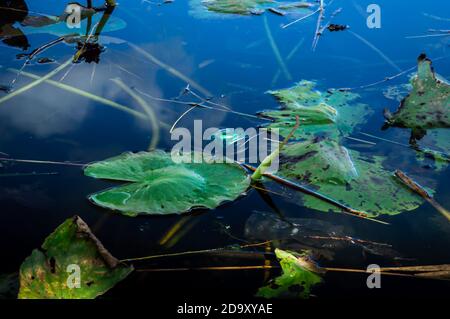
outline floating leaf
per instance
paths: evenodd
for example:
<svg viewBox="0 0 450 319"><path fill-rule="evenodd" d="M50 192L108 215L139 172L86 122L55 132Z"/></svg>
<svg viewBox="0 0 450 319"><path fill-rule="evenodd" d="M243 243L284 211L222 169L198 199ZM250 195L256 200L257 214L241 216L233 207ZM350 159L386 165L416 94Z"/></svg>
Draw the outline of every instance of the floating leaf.
<svg viewBox="0 0 450 319"><path fill-rule="evenodd" d="M266 286L259 289L256 296L267 298L309 298L312 287L322 282L322 277L317 273L321 273L320 268L316 267L312 262L308 260L307 256L279 249L275 249L275 253L280 262L282 268L283 274L273 280Z"/></svg>
<svg viewBox="0 0 450 319"><path fill-rule="evenodd" d="M295 117L300 116L300 128L293 137L300 138L306 138L312 136L327 136L332 138L336 138L351 133L356 125L363 124L371 113L370 109L367 105L356 103L349 104L360 97L357 94L333 90L323 93L315 89L315 82L307 81L303 80L291 88L268 92L278 99L282 106L280 110L266 111L259 113L263 117L271 118L274 122L266 126L269 128L279 128L281 136L286 136L295 124Z"/></svg>
<svg viewBox="0 0 450 319"><path fill-rule="evenodd" d="M251 180L246 173L238 164L230 163L214 163L206 158L200 163L182 163L178 164L173 161L170 154L160 151L152 152L128 153L90 165L85 168L85 175L92 177L127 182L129 184L112 188L89 196L90 200L100 206L120 211L121 213L132 216L140 214L154 215L177 214L201 207L212 209L217 207L225 201L233 201L245 192L249 186Z"/></svg>
<svg viewBox="0 0 450 319"><path fill-rule="evenodd" d="M304 1L294 2L279 2L272 0L190 0L191 8L190 14L200 18L206 18L225 15L258 15L262 14L267 10L272 10L276 13L284 15L286 13L292 13L305 15L310 13L310 9L315 4Z"/></svg>
<svg viewBox="0 0 450 319"><path fill-rule="evenodd" d="M418 58L418 70L417 74L412 81L412 90L408 96L402 101L398 110L392 114L386 110L385 115L387 121L384 128L392 126L397 127L411 128L412 132L410 140L412 144L424 137L427 129L440 128L450 128L450 85L437 78L432 67L432 62L423 54Z"/></svg>
<svg viewBox="0 0 450 319"><path fill-rule="evenodd" d="M19 299L92 299L103 294L129 275L133 268L120 262L109 253L92 233L86 223L79 216L74 216L63 223L47 238L40 249L35 249L30 256L25 259L20 269L20 284ZM76 284L76 280L72 281L70 277L73 265L78 266L80 271L80 286L71 288L70 283Z"/></svg>
<svg viewBox="0 0 450 319"><path fill-rule="evenodd" d="M317 139L304 142L287 145L281 153L279 175L309 186L349 207L366 212L372 217L384 214L394 215L402 212L416 209L423 201L420 197L403 188L395 179L391 173L382 168L382 163L385 157L375 156L369 158L363 157L358 151L350 151L333 140L323 140ZM296 201L300 200L304 206L321 211L338 211L335 207L313 197L299 194Z"/></svg>

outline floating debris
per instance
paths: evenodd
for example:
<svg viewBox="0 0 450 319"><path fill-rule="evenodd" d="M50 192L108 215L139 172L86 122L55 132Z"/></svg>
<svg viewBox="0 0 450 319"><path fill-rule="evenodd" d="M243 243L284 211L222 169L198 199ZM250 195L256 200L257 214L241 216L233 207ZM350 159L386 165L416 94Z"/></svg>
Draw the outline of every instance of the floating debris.
<svg viewBox="0 0 450 319"><path fill-rule="evenodd" d="M327 26L327 28L330 32L343 31L348 29L350 27L347 25L341 25L335 24L331 24Z"/></svg>
<svg viewBox="0 0 450 319"><path fill-rule="evenodd" d="M37 61L38 64L43 64L54 63L55 61L54 59L46 57L41 57L43 58L39 58Z"/></svg>

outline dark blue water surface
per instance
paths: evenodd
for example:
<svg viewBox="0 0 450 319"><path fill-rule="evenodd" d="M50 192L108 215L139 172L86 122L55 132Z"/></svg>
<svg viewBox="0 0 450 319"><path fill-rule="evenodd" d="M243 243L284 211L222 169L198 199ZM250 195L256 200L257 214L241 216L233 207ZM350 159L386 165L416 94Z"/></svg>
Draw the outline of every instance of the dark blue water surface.
<svg viewBox="0 0 450 319"><path fill-rule="evenodd" d="M450 2L443 0L421 1L379 0L375 1L335 0L328 9L328 14L341 7L343 11L332 21L350 26L351 30L372 44L376 50L347 31L323 34L315 51L311 49L317 15L285 29L280 27L295 18L267 12L262 16L200 18L190 14L192 7L188 0L159 5L155 2L122 0L112 14L99 39L105 48L98 63L81 62L58 73L53 80L84 90L138 110L139 106L110 79L119 78L130 87L157 97L169 99L178 96L186 84L132 48L131 44L141 48L201 85L205 90L204 95L237 111L254 114L263 109L276 109L279 103L265 91L293 86L299 80L316 80L319 89L354 87L376 82L414 66L419 55L424 52L430 57L437 72L448 79L450 75L450 36L410 39L406 37L427 34L428 29L450 29ZM76 214L82 217L112 254L120 259L155 254L221 247L242 243L246 219L255 211L274 212L274 206L290 217L316 218L351 227L359 237L391 244L401 257L408 258L403 264L425 265L450 263L450 226L428 203L414 211L382 219L392 224L387 226L337 214L325 214L295 205L274 194L272 206L255 191L243 198L210 211L196 211L184 225L186 233L171 245L162 245L160 241L171 227L185 217L181 216L131 218L94 206L86 199L87 195L108 187L110 183L85 177L80 167L74 166L4 162L0 161L0 233L1 253L0 274L17 272L23 260L64 220ZM0 147L1 157L47 161L68 161L82 164L100 160L129 151L147 150L152 132L150 124L125 113L43 82L41 85L0 104ZM253 296L266 280L264 271L204 271L157 273L136 272L101 298L165 298L189 296ZM315 294L319 297L449 296L449 283L423 280L383 278L382 289L367 290L365 274L328 274ZM16 75L7 69L19 69L25 60L15 58L18 54L28 52L69 33L86 33L84 21L82 30L55 26L36 28L25 27L15 20L12 12L3 11L0 18L1 40L15 27L16 37L0 43L0 84L8 86ZM416 161L413 150L378 140L376 146L365 148L350 139L346 145L367 153L388 156L386 165L389 169L415 167L416 176L436 185L436 199L445 207L450 207L449 169L438 172ZM408 83L406 75L359 92L360 102L370 105L374 112L368 123L358 130L403 143L408 143L408 132L401 129L381 130L384 108L396 109L398 102L383 97L386 86ZM256 127L264 121L198 108L179 121L180 126L191 128L194 119L203 119L203 127ZM257 264L263 261L209 256L194 256L140 264L135 268L166 268ZM43 76L73 56L76 50L74 44L62 43L49 49L31 61L24 71ZM333 260L321 261L324 266L364 269L370 263L400 265L395 259L362 253L359 248L336 251ZM29 0L27 16L60 15L68 4L63 1ZM170 126L186 110L186 106L156 101L144 97L154 109L160 120ZM382 8L382 25L380 29L368 29L366 7L374 1ZM265 20L292 77L287 78L280 68L267 36ZM162 127L158 148L169 149L173 145L167 127ZM15 91L31 81L23 74L14 85ZM47 64L36 63L40 57L49 57L57 62ZM304 42L290 59L285 59L299 42ZM58 174L28 176L33 172ZM101 12L95 15L93 25L100 20ZM0 91L0 99L8 93ZM3 7L10 1L0 1ZM23 174L27 176L12 176L8 174Z"/></svg>

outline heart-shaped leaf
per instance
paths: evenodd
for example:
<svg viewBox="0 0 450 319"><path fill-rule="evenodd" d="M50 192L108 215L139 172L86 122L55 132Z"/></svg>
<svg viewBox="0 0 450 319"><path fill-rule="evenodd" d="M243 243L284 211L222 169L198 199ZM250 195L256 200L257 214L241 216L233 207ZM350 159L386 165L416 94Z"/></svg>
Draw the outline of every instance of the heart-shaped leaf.
<svg viewBox="0 0 450 319"><path fill-rule="evenodd" d="M177 163L173 161L170 154L160 151L152 152L128 153L90 165L85 168L85 175L97 178L128 182L127 184L109 189L89 196L90 200L97 205L119 211L124 214L132 216L140 214L155 215L178 214L189 211L195 208L207 208L212 209L217 207L224 202L235 200L247 190L250 184L250 179L244 170L238 164L230 163L216 163L206 158L200 163Z"/></svg>

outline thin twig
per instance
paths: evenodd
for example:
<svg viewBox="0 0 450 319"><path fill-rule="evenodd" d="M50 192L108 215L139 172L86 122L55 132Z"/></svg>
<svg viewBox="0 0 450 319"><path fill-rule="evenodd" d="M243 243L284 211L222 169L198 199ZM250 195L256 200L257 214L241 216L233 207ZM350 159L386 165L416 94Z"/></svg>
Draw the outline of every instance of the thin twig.
<svg viewBox="0 0 450 319"><path fill-rule="evenodd" d="M399 170L395 170L395 175L400 181L414 192L423 198L428 202L441 214L449 221L450 221L450 212L442 206L435 200L431 194L427 192L424 188L414 181L403 172Z"/></svg>
<svg viewBox="0 0 450 319"><path fill-rule="evenodd" d="M82 167L88 165L86 164L77 163L69 162L62 162L52 161L34 160L20 159L4 158L0 158L0 163L1 161L8 162L22 163L39 164L59 165L68 166L75 166Z"/></svg>

